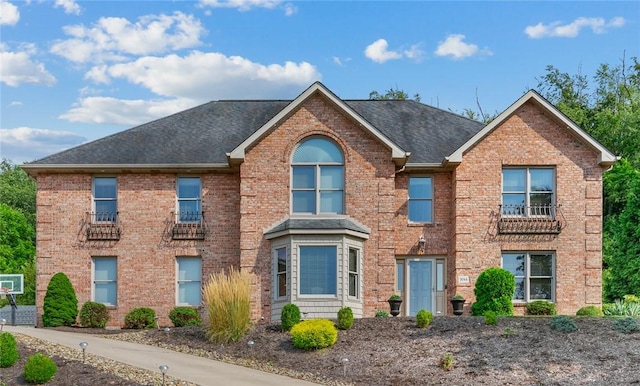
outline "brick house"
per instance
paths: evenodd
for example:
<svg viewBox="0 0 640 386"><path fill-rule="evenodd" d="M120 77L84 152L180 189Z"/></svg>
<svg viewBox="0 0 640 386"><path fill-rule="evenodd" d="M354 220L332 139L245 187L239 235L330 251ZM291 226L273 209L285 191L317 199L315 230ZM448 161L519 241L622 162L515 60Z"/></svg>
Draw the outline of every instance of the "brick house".
<svg viewBox="0 0 640 386"><path fill-rule="evenodd" d="M201 289L211 274L233 266L252 273L252 315L278 321L282 306L293 301L310 317L334 317L341 306L350 306L356 317L371 317L379 310L388 310L387 298L395 292L403 296L402 315L414 315L423 308L437 315L452 314L448 299L456 293L465 296L467 314L475 281L482 269L500 265L516 275L515 312L521 314L525 303L539 298L555 302L559 313L572 314L581 306L601 303L602 174L618 159L533 90L524 95L488 125L413 101L342 100L320 83L315 83L292 101L214 101L24 165L37 182L37 303L39 314L50 277L61 270L72 279L80 304L92 299L109 305L113 325L123 324L124 315L134 307L151 307L159 314L161 324L170 324L167 315L175 305L200 306Z"/></svg>

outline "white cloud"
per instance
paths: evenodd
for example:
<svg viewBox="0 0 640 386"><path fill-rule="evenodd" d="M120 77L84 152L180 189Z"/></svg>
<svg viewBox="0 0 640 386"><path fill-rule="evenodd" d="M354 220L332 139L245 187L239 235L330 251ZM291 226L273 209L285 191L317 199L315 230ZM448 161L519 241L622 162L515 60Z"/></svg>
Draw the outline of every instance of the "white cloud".
<svg viewBox="0 0 640 386"><path fill-rule="evenodd" d="M444 41L440 41L434 55L441 56L449 56L455 59L461 59L473 56L489 56L493 54L489 49L481 49L475 44L470 44L463 41L465 39L465 35L459 34L453 34L448 36Z"/></svg>
<svg viewBox="0 0 640 386"><path fill-rule="evenodd" d="M536 39L551 37L563 37L570 38L577 37L581 29L586 28L592 29L592 33L601 34L612 28L618 28L624 26L627 21L622 17L617 17L613 18L607 22L602 18L589 18L581 17L568 24L562 24L559 21L548 24L539 23L535 25L526 27L524 31L529 38Z"/></svg>
<svg viewBox="0 0 640 386"><path fill-rule="evenodd" d="M32 60L31 56L35 51L34 45L25 45L22 47L23 51L15 52L7 51L6 45L0 46L0 83L4 83L9 86L16 87L24 83L39 84L50 86L54 85L56 81L55 77L46 70L44 64Z"/></svg>
<svg viewBox="0 0 640 386"><path fill-rule="evenodd" d="M421 44L417 44L412 46L407 50L404 50L404 56L410 59L417 61L421 60L424 56L424 52L421 47Z"/></svg>
<svg viewBox="0 0 640 386"><path fill-rule="evenodd" d="M64 27L64 31L71 39L57 41L52 45L51 52L78 63L88 62L123 61L129 55L144 55L164 53L169 51L190 48L201 44L200 37L204 32L204 28L199 21L191 15L186 15L180 12L176 12L172 15L149 15L139 18L135 24L126 19L113 17L101 18L92 26L76 25Z"/></svg>
<svg viewBox="0 0 640 386"><path fill-rule="evenodd" d="M375 62L379 63L383 63L389 60L402 59L402 54L398 52L388 50L388 42L384 39L378 39L378 40L367 46L365 50L365 56Z"/></svg>
<svg viewBox="0 0 640 386"><path fill-rule="evenodd" d="M0 1L0 25L15 25L19 21L20 17L19 11L17 7L11 3L4 1Z"/></svg>
<svg viewBox="0 0 640 386"><path fill-rule="evenodd" d="M236 8L240 11L248 11L254 8L260 8L273 9L277 7L281 2L281 0L200 0L200 4L204 6L208 6L216 8Z"/></svg>
<svg viewBox="0 0 640 386"><path fill-rule="evenodd" d="M289 3L284 6L285 14L286 16L290 16L294 15L298 11L297 7L292 4L293 3Z"/></svg>
<svg viewBox="0 0 640 386"><path fill-rule="evenodd" d="M63 7L66 14L72 14L79 15L81 10L79 5L77 4L75 0L55 0L55 7Z"/></svg>
<svg viewBox="0 0 640 386"><path fill-rule="evenodd" d="M87 142L85 138L73 132L31 128L27 127L20 127L11 129L0 129L0 143L2 150L2 157L9 159L17 163L28 162L78 145ZM23 159L27 153L32 159Z"/></svg>
<svg viewBox="0 0 640 386"><path fill-rule="evenodd" d="M23 102L19 101L14 101L10 102L9 106L12 107L18 107L23 106Z"/></svg>

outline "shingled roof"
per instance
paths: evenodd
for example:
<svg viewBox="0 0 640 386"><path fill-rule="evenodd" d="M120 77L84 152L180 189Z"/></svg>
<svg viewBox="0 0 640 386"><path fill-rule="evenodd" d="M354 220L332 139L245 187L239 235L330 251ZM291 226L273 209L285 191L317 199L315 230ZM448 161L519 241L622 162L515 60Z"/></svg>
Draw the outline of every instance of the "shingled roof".
<svg viewBox="0 0 640 386"><path fill-rule="evenodd" d="M236 100L210 102L106 137L44 158L25 165L29 167L42 168L66 165L82 166L119 165L127 166L164 165L170 166L209 165L228 165L227 154L292 103L288 100ZM483 128L483 124L443 110L409 100L347 100L342 101L357 114L400 148L411 153L408 164L438 164Z"/></svg>

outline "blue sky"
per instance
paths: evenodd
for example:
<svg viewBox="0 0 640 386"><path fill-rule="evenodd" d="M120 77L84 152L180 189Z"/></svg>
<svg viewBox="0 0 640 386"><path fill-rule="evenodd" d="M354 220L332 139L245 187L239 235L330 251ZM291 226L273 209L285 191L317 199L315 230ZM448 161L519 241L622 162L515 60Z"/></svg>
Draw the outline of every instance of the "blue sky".
<svg viewBox="0 0 640 386"><path fill-rule="evenodd" d="M485 112L503 111L527 90L536 87L548 64L570 74L593 75L600 64L620 65L621 59L640 56L640 1L579 2L546 2L319 1L241 0L149 1L0 0L0 156L20 164L216 99L293 99L318 79L343 99L367 99L372 90L382 93L391 88L421 95L421 102L460 113L466 108L477 109L476 98Z"/></svg>

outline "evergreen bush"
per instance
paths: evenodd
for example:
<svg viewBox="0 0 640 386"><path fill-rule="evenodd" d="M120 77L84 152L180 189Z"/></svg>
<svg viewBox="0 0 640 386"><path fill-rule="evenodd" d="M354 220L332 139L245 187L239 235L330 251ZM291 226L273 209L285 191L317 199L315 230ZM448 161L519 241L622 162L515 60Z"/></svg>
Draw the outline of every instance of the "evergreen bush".
<svg viewBox="0 0 640 386"><path fill-rule="evenodd" d="M427 328L430 324L434 315L430 312L423 309L422 309L417 312L416 317L416 322L418 327L421 328Z"/></svg>
<svg viewBox="0 0 640 386"><path fill-rule="evenodd" d="M484 323L487 325L496 325L498 320L498 318L497 314L493 311L486 311L484 314Z"/></svg>
<svg viewBox="0 0 640 386"><path fill-rule="evenodd" d="M589 316L594 317L599 316L603 316L603 312L599 307L595 306L586 306L579 309L576 314L578 316Z"/></svg>
<svg viewBox="0 0 640 386"><path fill-rule="evenodd" d="M353 325L354 321L353 313L351 307L342 307L338 312L338 318L337 325L338 329L345 330L349 329Z"/></svg>
<svg viewBox="0 0 640 386"><path fill-rule="evenodd" d="M110 317L109 312L105 304L90 301L84 303L81 309L80 314L80 322L83 327L94 328L104 328L106 325Z"/></svg>
<svg viewBox="0 0 640 386"><path fill-rule="evenodd" d="M562 315L560 316L554 316L551 320L551 328L558 331L567 333L577 331L578 327L576 323L571 319L568 316Z"/></svg>
<svg viewBox="0 0 640 386"><path fill-rule="evenodd" d="M635 318L631 317L626 317L624 318L615 320L612 326L612 328L620 332L627 334L640 331L640 327L637 322Z"/></svg>
<svg viewBox="0 0 640 386"><path fill-rule="evenodd" d="M76 295L72 285L67 276L61 272L57 272L51 279L48 285L43 304L43 312L42 319L44 327L72 326L75 323L78 312L78 303Z"/></svg>
<svg viewBox="0 0 640 386"><path fill-rule="evenodd" d="M0 368L4 368L11 367L19 358L19 353L17 349L17 345L15 339L13 335L7 332L2 332L0 335Z"/></svg>
<svg viewBox="0 0 640 386"><path fill-rule="evenodd" d="M526 304L526 311L527 315L536 315L551 316L556 315L556 308L555 304L547 301L542 300L538 300Z"/></svg>
<svg viewBox="0 0 640 386"><path fill-rule="evenodd" d="M24 377L27 382L33 384L44 384L50 381L55 375L57 371L57 367L54 361L50 358L40 353L37 353L29 357L25 365L24 373Z"/></svg>
<svg viewBox="0 0 640 386"><path fill-rule="evenodd" d="M175 327L194 326L198 326L202 324L202 321L198 312L196 309L190 307L186 307L176 307L169 312L169 317Z"/></svg>
<svg viewBox="0 0 640 386"><path fill-rule="evenodd" d="M476 299L471 308L472 315L477 316L482 316L487 311L494 311L498 315L513 315L513 305L512 301L515 290L515 279L513 274L502 268L496 267L492 267L481 272L476 281L474 292Z"/></svg>
<svg viewBox="0 0 640 386"><path fill-rule="evenodd" d="M315 319L313 320L305 320L293 326L291 330L292 342L295 347L307 350L319 349L331 346L337 341L338 331L332 322L326 319Z"/></svg>
<svg viewBox="0 0 640 386"><path fill-rule="evenodd" d="M299 307L293 303L289 303L284 306L281 311L281 327L282 331L290 331L292 327L300 322L301 318Z"/></svg>
<svg viewBox="0 0 640 386"><path fill-rule="evenodd" d="M155 317L156 315L154 310L150 308L145 307L135 308L130 311L125 315L124 329L140 329L151 328L155 327Z"/></svg>

